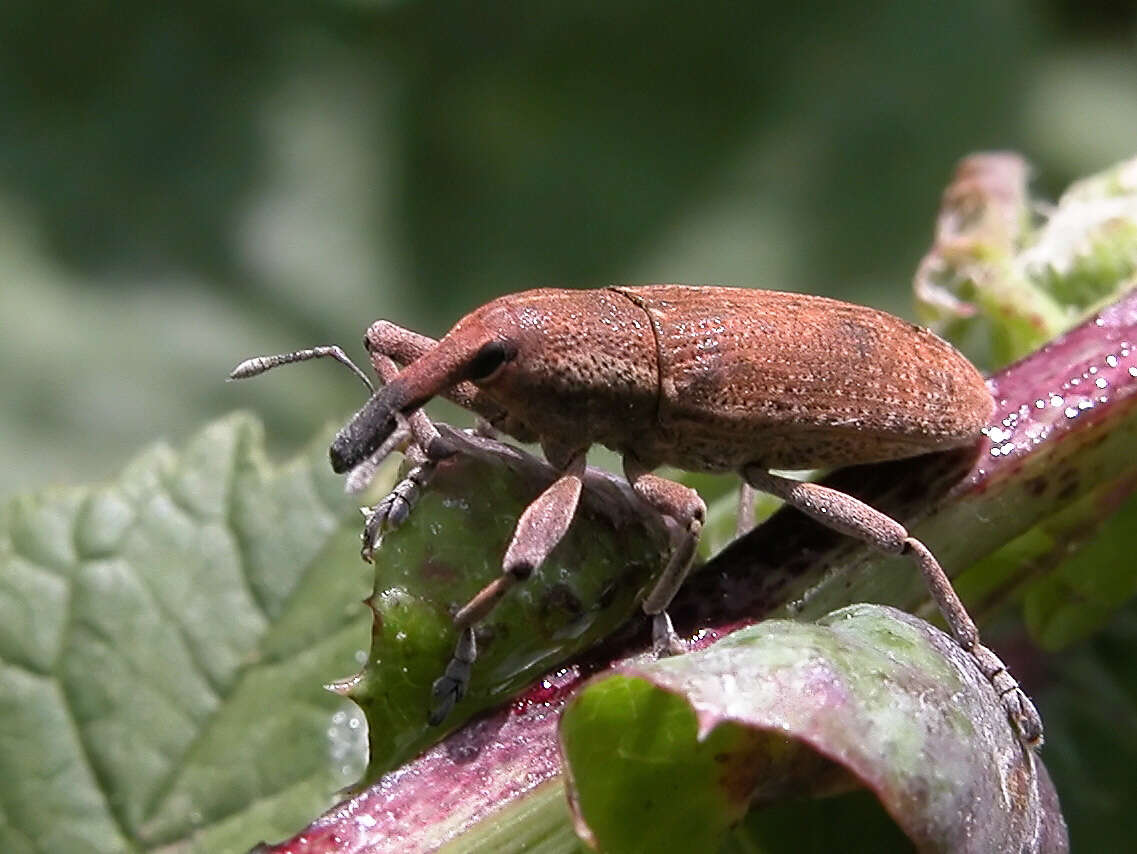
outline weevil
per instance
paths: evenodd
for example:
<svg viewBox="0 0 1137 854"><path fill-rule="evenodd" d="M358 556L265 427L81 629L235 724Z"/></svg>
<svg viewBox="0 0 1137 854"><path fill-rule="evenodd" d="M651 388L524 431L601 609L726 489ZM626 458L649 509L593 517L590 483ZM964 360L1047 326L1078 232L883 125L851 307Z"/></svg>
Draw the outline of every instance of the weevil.
<svg viewBox="0 0 1137 854"><path fill-rule="evenodd" d="M560 476L523 511L503 559L502 573L453 616L460 639L447 669L434 684L430 723L440 723L465 693L476 656L475 626L514 585L526 579L554 548L574 519L588 447L600 443L622 454L624 473L636 495L673 523L674 543L667 563L641 606L652 619L653 646L658 655L683 652L666 610L691 567L706 508L696 491L651 472L664 464L699 472L737 472L746 487L770 493L822 523L888 553L912 556L953 635L992 683L1023 743L1041 745L1042 725L1038 713L999 658L979 641L978 631L934 555L898 522L843 492L771 473L899 459L974 443L995 408L983 377L956 349L932 333L882 311L817 296L713 286L654 285L581 290L542 288L500 297L469 313L438 341L380 319L369 328L363 341L382 384L335 437L329 451L333 470L360 482L392 448L409 442L408 453L418 464L367 516L363 534L365 559L384 530L403 522L438 462L455 453L420 407L441 395L478 414L495 429L524 442L537 441ZM364 376L338 347L322 347L242 362L230 377L249 377L285 363L330 355Z"/></svg>

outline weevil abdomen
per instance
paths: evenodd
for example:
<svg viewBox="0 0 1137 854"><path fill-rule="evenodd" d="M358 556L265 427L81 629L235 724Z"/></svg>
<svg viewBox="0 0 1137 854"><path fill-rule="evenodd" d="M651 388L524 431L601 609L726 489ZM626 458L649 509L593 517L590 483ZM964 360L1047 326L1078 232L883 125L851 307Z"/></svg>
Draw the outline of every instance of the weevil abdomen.
<svg viewBox="0 0 1137 854"><path fill-rule="evenodd" d="M686 469L735 469L748 463L768 468L799 469L895 459L972 443L995 407L981 375L956 349L929 331L877 310L811 295L731 288L660 285L615 288L648 313L656 339L660 377L659 430L655 448L640 453Z"/></svg>

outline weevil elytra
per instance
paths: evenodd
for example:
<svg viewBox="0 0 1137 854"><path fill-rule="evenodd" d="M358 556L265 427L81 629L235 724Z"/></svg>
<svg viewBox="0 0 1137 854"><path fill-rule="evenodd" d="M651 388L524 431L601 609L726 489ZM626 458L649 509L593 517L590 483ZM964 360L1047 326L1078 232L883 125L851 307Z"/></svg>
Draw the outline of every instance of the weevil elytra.
<svg viewBox="0 0 1137 854"><path fill-rule="evenodd" d="M403 521L437 463L455 452L420 408L435 395L447 397L519 441L538 441L547 459L562 475L523 512L504 556L502 573L454 615L460 639L446 672L434 683L431 722L440 723L465 692L476 655L474 626L514 584L527 578L554 548L571 523L580 496L586 451L597 442L622 454L625 475L637 496L675 523L677 533L667 565L641 606L652 618L654 647L658 654L683 651L665 610L689 571L706 510L696 491L651 473L663 464L694 471L739 473L745 485L775 495L820 522L890 553L911 555L954 636L991 681L1022 741L1035 747L1043 738L1039 714L1000 660L979 641L977 629L934 556L899 523L845 493L769 473L897 459L972 444L995 408L982 376L958 351L933 333L878 310L815 296L712 286L656 285L585 290L539 289L497 298L464 317L439 341L379 320L368 329L364 342L382 384L335 438L329 450L333 469L359 481L393 448L409 441L408 453L418 464L368 515L363 534L365 558L382 531ZM233 370L232 379L252 376L283 363L329 355L351 365L340 349L327 347L247 360Z"/></svg>

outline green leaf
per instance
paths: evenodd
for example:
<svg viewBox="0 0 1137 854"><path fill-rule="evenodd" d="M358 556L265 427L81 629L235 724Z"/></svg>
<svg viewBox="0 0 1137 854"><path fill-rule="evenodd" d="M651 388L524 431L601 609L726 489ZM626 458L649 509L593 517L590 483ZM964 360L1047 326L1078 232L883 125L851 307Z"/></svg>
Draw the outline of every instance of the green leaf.
<svg viewBox="0 0 1137 854"><path fill-rule="evenodd" d="M603 852L715 850L750 808L790 799L824 797L862 787L870 789L916 847L921 849L964 852L1057 850L1065 836L1060 814L1048 805L1049 783L1036 756L1020 744L988 680L951 638L910 615L885 607L861 605L840 610L813 624L771 620L737 632L704 651L661 661L629 664L586 685L567 705L560 725L568 783L580 833Z"/></svg>
<svg viewBox="0 0 1137 854"><path fill-rule="evenodd" d="M365 782L372 781L480 711L502 703L555 665L590 648L639 611L638 605L665 562L669 540L662 520L634 496L627 484L603 472L589 468L577 517L563 539L526 581L513 587L477 626L478 654L467 694L445 721L445 728L427 725L432 683L443 672L457 640L452 615L488 583L500 578L502 559L521 513L558 475L547 463L503 444L441 428L462 452L441 464L406 524L385 534L375 554L375 587L369 603L375 614L371 649L365 669L336 687L363 707L370 728L370 761Z"/></svg>
<svg viewBox="0 0 1137 854"><path fill-rule="evenodd" d="M328 469L322 446L277 471L265 466L260 427L247 416L233 416L200 431L180 454L161 446L142 454L107 486L50 491L13 500L0 513L0 830L0 851L133 851L175 847L214 852L242 850L262 838L280 836L307 820L361 773L363 726L358 710L320 686L352 670L367 639L365 572L356 552L352 507Z"/></svg>

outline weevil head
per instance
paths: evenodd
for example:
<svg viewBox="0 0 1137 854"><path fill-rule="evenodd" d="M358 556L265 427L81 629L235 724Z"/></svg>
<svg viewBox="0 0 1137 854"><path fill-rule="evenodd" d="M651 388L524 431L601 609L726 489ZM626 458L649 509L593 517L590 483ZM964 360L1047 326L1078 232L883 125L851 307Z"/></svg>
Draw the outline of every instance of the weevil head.
<svg viewBox="0 0 1137 854"><path fill-rule="evenodd" d="M638 432L655 417L658 400L658 372L654 337L646 314L624 296L610 290L576 290L544 288L498 298L472 313L453 329L440 346L453 342L461 348L466 367L464 376L531 433L558 444L585 447L594 442L617 443L627 434Z"/></svg>
<svg viewBox="0 0 1137 854"><path fill-rule="evenodd" d="M473 311L457 323L432 350L404 368L390 383L379 390L338 434L329 451L336 472L351 469L376 451L395 429L395 413L408 414L462 382L472 382L517 423L538 436L585 447L595 441L618 441L654 418L658 400L658 374L654 338L645 314L620 294L604 290L539 289L501 297Z"/></svg>
<svg viewBox="0 0 1137 854"><path fill-rule="evenodd" d="M340 473L350 470L377 451L396 429L396 414L409 414L460 383L470 381L477 383L493 378L517 356L510 313L491 303L463 318L434 348L407 366L389 383L377 390L336 436L329 450L333 470Z"/></svg>

